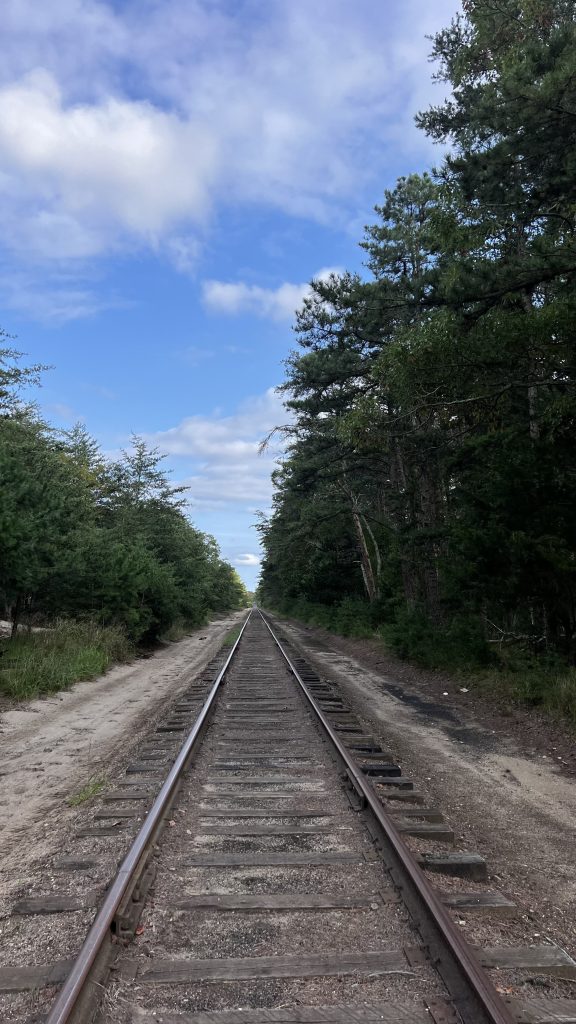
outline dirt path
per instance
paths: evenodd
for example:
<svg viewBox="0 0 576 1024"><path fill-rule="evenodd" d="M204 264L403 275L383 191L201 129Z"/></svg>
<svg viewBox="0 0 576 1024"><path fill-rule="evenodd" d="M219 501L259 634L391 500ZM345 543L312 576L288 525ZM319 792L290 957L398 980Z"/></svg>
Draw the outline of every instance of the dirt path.
<svg viewBox="0 0 576 1024"><path fill-rule="evenodd" d="M481 721L461 706L442 704L438 698L369 666L355 653L346 653L347 641L339 637L335 642L323 632L285 622L282 629L325 676L339 682L359 716L402 764L404 773L415 779L429 806L439 807L455 830L457 848L483 854L487 860L496 887L518 903L524 924L524 939L528 945L549 939L564 945L573 955L576 951L576 878L574 869L576 845L576 781L565 775L535 746L530 753L523 738L507 731L506 720Z"/></svg>
<svg viewBox="0 0 576 1024"><path fill-rule="evenodd" d="M47 699L31 701L5 713L0 720L0 873L7 874L15 864L22 868L58 842L59 818L65 815L68 798L79 791L91 778L103 776L126 758L164 706L173 700L213 657L227 633L246 613L237 612L216 621L149 657L114 669L98 679L79 683L70 690Z"/></svg>

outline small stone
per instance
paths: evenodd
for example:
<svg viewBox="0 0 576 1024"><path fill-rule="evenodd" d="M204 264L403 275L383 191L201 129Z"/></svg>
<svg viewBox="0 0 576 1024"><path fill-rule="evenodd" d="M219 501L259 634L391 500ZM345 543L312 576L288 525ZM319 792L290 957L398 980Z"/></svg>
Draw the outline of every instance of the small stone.
<svg viewBox="0 0 576 1024"><path fill-rule="evenodd" d="M547 979L541 976L534 976L532 977L528 977L526 980L528 983L538 987L549 989L551 986Z"/></svg>

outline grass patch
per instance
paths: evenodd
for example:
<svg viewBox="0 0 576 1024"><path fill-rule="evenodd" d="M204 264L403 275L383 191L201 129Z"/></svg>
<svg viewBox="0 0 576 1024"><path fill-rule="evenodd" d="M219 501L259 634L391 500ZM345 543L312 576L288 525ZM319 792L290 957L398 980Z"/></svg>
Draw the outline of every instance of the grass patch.
<svg viewBox="0 0 576 1024"><path fill-rule="evenodd" d="M568 673L556 676L551 681L544 698L544 705L547 710L569 720L572 726L576 729L576 670L571 669Z"/></svg>
<svg viewBox="0 0 576 1024"><path fill-rule="evenodd" d="M239 636L242 629L243 623L240 625L232 628L226 635L223 642L223 646L233 646Z"/></svg>
<svg viewBox="0 0 576 1024"><path fill-rule="evenodd" d="M541 664L535 659L522 663L522 659L510 665L507 658L499 668L483 672L470 673L470 683L477 692L501 701L507 701L511 704L540 709L556 719L560 719L576 729L576 668L560 663Z"/></svg>
<svg viewBox="0 0 576 1024"><path fill-rule="evenodd" d="M170 643L178 642L188 635L194 628L198 628L197 624L193 625L187 625L183 620L178 620L171 625L168 630L163 633L161 639L163 642Z"/></svg>
<svg viewBox="0 0 576 1024"><path fill-rule="evenodd" d="M99 794L104 788L106 784L106 778L102 776L89 779L85 786L76 794L67 800L68 805L72 807L80 806Z"/></svg>
<svg viewBox="0 0 576 1024"><path fill-rule="evenodd" d="M134 648L121 627L113 626L102 626L90 621L58 620L51 628L35 633L20 633L13 638L6 638L0 645L0 693L16 699L26 699L70 688L76 681L94 678L102 674L114 663L130 660L134 655Z"/></svg>

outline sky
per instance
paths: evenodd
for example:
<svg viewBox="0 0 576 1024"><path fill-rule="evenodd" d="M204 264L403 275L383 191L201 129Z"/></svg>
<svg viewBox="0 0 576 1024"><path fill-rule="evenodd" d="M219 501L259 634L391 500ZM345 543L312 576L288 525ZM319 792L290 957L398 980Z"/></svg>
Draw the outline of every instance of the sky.
<svg viewBox="0 0 576 1024"><path fill-rule="evenodd" d="M3 0L0 75L0 324L29 362L50 364L37 400L49 421L65 430L81 419L108 454L130 446L131 433L141 434L164 453L174 481L188 485L189 513L196 526L211 535L251 589L257 579L260 553L255 523L257 513L269 511L278 441L259 455L260 440L289 419L275 388L284 378L283 362L295 344L292 323L311 279L334 269L363 270L359 241L365 225L374 221L373 207L399 175L430 167L441 154L413 124L414 112L442 99L442 86L432 81L429 35L451 22L458 0L131 0Z"/></svg>

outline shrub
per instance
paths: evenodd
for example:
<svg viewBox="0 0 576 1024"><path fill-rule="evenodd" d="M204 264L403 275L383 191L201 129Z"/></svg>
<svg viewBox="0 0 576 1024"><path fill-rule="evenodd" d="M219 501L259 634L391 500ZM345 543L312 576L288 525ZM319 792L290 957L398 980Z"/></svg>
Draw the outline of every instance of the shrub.
<svg viewBox="0 0 576 1024"><path fill-rule="evenodd" d="M418 610L403 608L397 610L394 619L380 627L380 635L390 649L402 659L411 659L428 668L435 669L470 669L483 667L495 660L482 630L481 622L472 618L456 617L441 626L435 626Z"/></svg>

